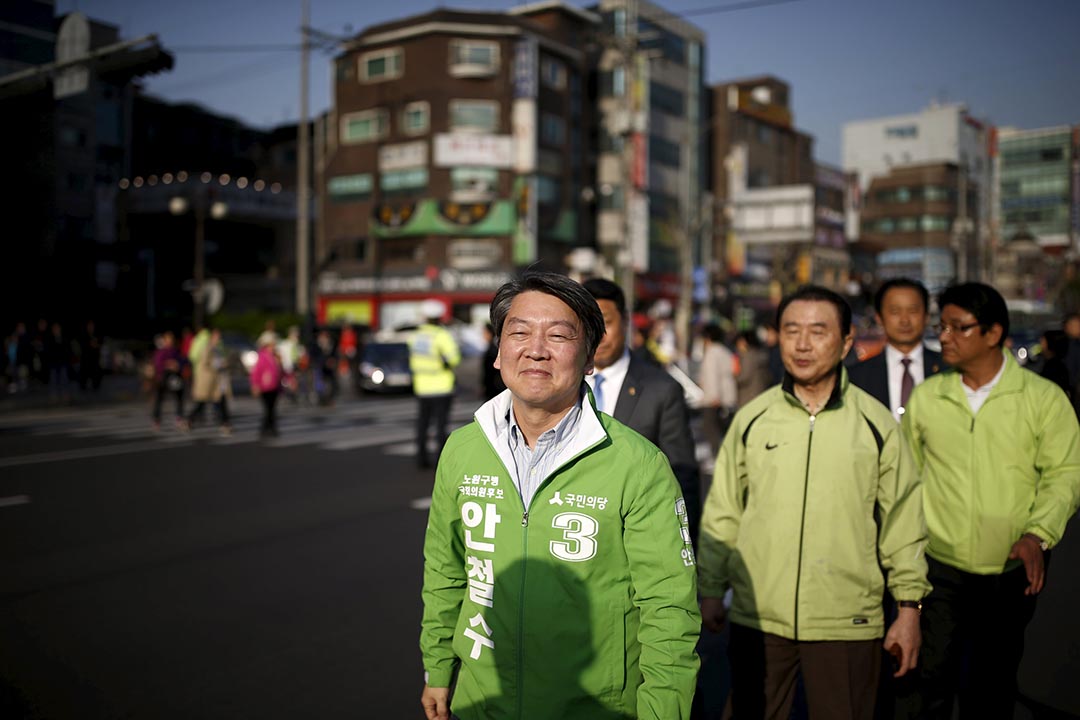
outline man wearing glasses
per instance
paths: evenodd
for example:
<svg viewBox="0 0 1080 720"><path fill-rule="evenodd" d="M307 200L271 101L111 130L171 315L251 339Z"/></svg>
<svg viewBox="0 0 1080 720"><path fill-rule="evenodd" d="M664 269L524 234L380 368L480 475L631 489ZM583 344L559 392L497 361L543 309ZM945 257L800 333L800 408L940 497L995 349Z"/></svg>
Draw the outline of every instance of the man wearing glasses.
<svg viewBox="0 0 1080 720"><path fill-rule="evenodd" d="M1065 394L1052 383L1020 367L1003 345L1009 330L1008 310L1001 294L985 284L969 283L948 288L940 297L941 321L938 327L943 359L952 369L929 378L914 390L901 423L923 477L923 498L929 533L927 555L932 592L924 601L919 669L898 698L897 718L951 718L955 699L959 699L962 717L1012 718L1017 687L1016 674L1023 652L1025 628L1033 616L1037 594L1044 588L1048 550L1060 541L1067 522L1080 504L1080 427Z"/></svg>

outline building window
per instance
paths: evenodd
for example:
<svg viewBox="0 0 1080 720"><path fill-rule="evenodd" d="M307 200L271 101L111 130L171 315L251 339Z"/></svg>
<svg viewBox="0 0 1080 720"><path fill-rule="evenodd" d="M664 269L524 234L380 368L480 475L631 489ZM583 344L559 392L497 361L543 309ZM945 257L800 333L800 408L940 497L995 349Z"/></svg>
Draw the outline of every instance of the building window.
<svg viewBox="0 0 1080 720"><path fill-rule="evenodd" d="M327 190L330 200L340 202L363 199L369 197L373 189L373 178L370 173L339 176L330 178L327 184Z"/></svg>
<svg viewBox="0 0 1080 720"><path fill-rule="evenodd" d="M369 52L362 55L359 60L360 76L361 81L365 83L371 83L400 78L403 74L404 64L403 50L399 48L387 49Z"/></svg>
<svg viewBox="0 0 1080 720"><path fill-rule="evenodd" d="M387 110L380 108L342 115L341 124L341 140L343 144L353 144L373 141L386 137L389 130L389 114Z"/></svg>
<svg viewBox="0 0 1080 720"><path fill-rule="evenodd" d="M613 153L620 154L624 151L625 143L624 136L610 133L601 128L599 139L599 149L601 153Z"/></svg>
<svg viewBox="0 0 1080 720"><path fill-rule="evenodd" d="M885 134L887 138L900 139L916 138L918 135L918 125L906 125L904 126L893 126L885 128Z"/></svg>
<svg viewBox="0 0 1080 720"><path fill-rule="evenodd" d="M450 56L449 71L452 76L459 77L469 77L486 76L495 74L499 66L499 47L497 43L488 41L462 40L453 40L450 44Z"/></svg>
<svg viewBox="0 0 1080 720"><path fill-rule="evenodd" d="M401 129L404 134L409 135L419 135L428 132L430 120L429 102L425 101L420 101L407 104L402 112L401 123Z"/></svg>
<svg viewBox="0 0 1080 720"><path fill-rule="evenodd" d="M649 154L650 160L662 165L673 167L678 167L680 163L680 146L676 143L670 141L655 135L650 135L649 150Z"/></svg>
<svg viewBox="0 0 1080 720"><path fill-rule="evenodd" d="M920 223L919 218L913 217L901 217L897 222L897 228L899 232L915 232L918 230Z"/></svg>
<svg viewBox="0 0 1080 720"><path fill-rule="evenodd" d="M920 220L920 227L925 232L947 232L950 228L949 218L942 216L935 216L923 215Z"/></svg>
<svg viewBox="0 0 1080 720"><path fill-rule="evenodd" d="M625 37L627 29L627 12L625 8L617 8L613 10L612 20L615 37Z"/></svg>
<svg viewBox="0 0 1080 720"><path fill-rule="evenodd" d="M496 133L499 126L499 105L498 101L476 100L450 100L450 128L454 131L463 131L481 133Z"/></svg>
<svg viewBox="0 0 1080 720"><path fill-rule="evenodd" d="M386 193L393 193L405 191L411 191L426 188L428 183L428 168L411 168L399 170L388 171L381 174L380 187Z"/></svg>
<svg viewBox="0 0 1080 720"><path fill-rule="evenodd" d="M947 201L949 198L949 192L947 188L943 186L929 185L923 188L923 196L926 201L937 202Z"/></svg>
<svg viewBox="0 0 1080 720"><path fill-rule="evenodd" d="M567 79L567 70L565 64L560 60L549 57L542 57L540 67L540 76L542 84L555 89L561 90L566 87Z"/></svg>
<svg viewBox="0 0 1080 720"><path fill-rule="evenodd" d="M455 167L450 170L451 186L453 193L480 194L489 195L497 189L498 170L494 168L478 167Z"/></svg>
<svg viewBox="0 0 1080 720"><path fill-rule="evenodd" d="M554 114L545 112L541 114L541 125L540 138L542 143L552 146L561 146L565 144L566 138L566 124L563 118Z"/></svg>
<svg viewBox="0 0 1080 720"><path fill-rule="evenodd" d="M650 96L650 103L658 109L668 114L681 117L685 114L685 102L683 93L666 85L656 82L651 82L649 90Z"/></svg>
<svg viewBox="0 0 1080 720"><path fill-rule="evenodd" d="M561 183L558 179L543 175L537 175L537 202L541 205L558 205L561 201Z"/></svg>
<svg viewBox="0 0 1080 720"><path fill-rule="evenodd" d="M605 185L600 188L600 192L598 196L598 207L600 211L609 210L622 210L624 207L624 193L621 185Z"/></svg>
<svg viewBox="0 0 1080 720"><path fill-rule="evenodd" d="M610 71L600 72L600 95L604 97L620 97L624 96L626 91L625 72L622 67L615 67Z"/></svg>

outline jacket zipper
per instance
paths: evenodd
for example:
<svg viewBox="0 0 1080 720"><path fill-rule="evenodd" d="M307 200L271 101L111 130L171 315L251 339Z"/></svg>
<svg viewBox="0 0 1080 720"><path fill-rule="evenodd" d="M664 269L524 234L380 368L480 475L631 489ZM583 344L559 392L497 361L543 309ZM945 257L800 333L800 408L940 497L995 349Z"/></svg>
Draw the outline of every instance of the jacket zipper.
<svg viewBox="0 0 1080 720"><path fill-rule="evenodd" d="M527 570L528 550L528 530L529 512L518 490L518 496L522 503L523 509L521 524L522 528L522 542L521 563L522 569L519 599L518 646L517 651L518 708L517 717L522 717L524 697L523 687L524 643L524 620L525 586ZM545 481L538 486L533 498L538 494L563 467L590 451L602 441L598 441L582 449L553 470ZM487 434L481 429L481 434L498 459L499 455Z"/></svg>
<svg viewBox="0 0 1080 720"><path fill-rule="evenodd" d="M794 604L794 639L798 642L799 594L801 579L801 572L803 561L803 547L810 466L810 456L812 444L812 438L816 417L812 413L809 417L809 428L807 452L802 510L800 525L798 560Z"/></svg>
<svg viewBox="0 0 1080 720"><path fill-rule="evenodd" d="M517 708L517 717L523 717L523 704L525 695L523 690L524 676L523 668L524 664L524 624L526 595L525 588L527 569L527 563L523 561L521 565L521 580L519 596L519 614L517 652L517 695L518 699ZM523 560L527 557L528 543L528 509L524 509L521 522L522 528L522 556Z"/></svg>

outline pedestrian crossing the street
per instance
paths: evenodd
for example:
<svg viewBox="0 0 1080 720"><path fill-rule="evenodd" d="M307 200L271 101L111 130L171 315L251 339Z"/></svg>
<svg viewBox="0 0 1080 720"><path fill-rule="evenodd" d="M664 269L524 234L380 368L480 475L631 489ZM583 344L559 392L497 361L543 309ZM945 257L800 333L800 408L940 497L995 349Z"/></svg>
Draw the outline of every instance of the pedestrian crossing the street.
<svg viewBox="0 0 1080 720"><path fill-rule="evenodd" d="M213 409L208 407L203 421L185 433L173 424L171 415L165 413L160 429L154 429L147 410L143 405L129 404L104 408L14 413L0 417L0 432L15 432L33 437L61 437L101 441L96 447L66 451L81 456L108 454L113 442L117 452L137 446L142 451L198 444L226 446L260 443L263 447L280 448L310 445L328 451L346 451L374 447L389 455L411 455L415 453L416 400L409 398L367 398L325 407L279 403L278 437L260 440L261 406L255 398L240 397L230 405L231 434L221 434ZM469 423L480 402L459 398L453 405L450 418L450 430ZM20 456L0 458L0 467L20 464ZM40 453L33 457L49 455Z"/></svg>

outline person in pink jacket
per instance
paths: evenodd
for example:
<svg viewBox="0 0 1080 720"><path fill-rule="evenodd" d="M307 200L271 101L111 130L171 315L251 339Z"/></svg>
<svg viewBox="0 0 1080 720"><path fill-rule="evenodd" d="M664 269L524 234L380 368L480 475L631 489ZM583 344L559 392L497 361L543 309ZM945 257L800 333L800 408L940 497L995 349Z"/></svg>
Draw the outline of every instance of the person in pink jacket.
<svg viewBox="0 0 1080 720"><path fill-rule="evenodd" d="M260 398L263 406L263 417L260 429L260 438L274 437L278 435L275 410L282 379L282 366L276 350L276 337L271 333L263 333L258 340L258 358L251 371L251 382L252 392Z"/></svg>

